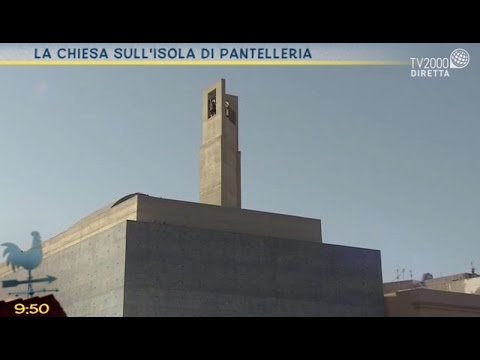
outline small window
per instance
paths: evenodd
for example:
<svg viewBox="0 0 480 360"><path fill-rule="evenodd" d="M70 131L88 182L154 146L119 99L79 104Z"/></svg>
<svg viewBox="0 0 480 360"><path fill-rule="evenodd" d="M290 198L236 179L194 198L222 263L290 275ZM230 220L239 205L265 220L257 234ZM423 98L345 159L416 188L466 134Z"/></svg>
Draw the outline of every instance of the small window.
<svg viewBox="0 0 480 360"><path fill-rule="evenodd" d="M207 118L210 118L216 115L217 111L216 93L216 89L214 90L208 94L207 114Z"/></svg>

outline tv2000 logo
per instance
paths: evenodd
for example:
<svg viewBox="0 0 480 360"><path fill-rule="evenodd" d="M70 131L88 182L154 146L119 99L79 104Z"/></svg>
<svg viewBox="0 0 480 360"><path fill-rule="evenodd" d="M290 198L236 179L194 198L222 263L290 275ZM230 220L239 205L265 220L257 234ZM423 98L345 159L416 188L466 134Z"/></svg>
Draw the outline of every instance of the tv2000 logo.
<svg viewBox="0 0 480 360"><path fill-rule="evenodd" d="M449 69L461 69L466 67L470 61L470 54L464 49L459 48L452 51L449 58L410 58L411 62L411 77L450 77Z"/></svg>

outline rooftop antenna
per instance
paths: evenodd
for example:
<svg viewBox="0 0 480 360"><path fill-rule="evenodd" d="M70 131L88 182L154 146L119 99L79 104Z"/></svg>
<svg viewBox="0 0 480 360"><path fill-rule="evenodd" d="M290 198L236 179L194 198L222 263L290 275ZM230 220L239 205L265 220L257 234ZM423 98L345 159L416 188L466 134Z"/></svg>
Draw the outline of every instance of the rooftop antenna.
<svg viewBox="0 0 480 360"><path fill-rule="evenodd" d="M413 280L413 273L411 269L409 270L410 280Z"/></svg>
<svg viewBox="0 0 480 360"><path fill-rule="evenodd" d="M402 280L406 279L405 278L405 268L403 268L402 271Z"/></svg>
<svg viewBox="0 0 480 360"><path fill-rule="evenodd" d="M474 266L473 260L471 263L471 274L473 275L477 274L475 272L476 268Z"/></svg>
<svg viewBox="0 0 480 360"><path fill-rule="evenodd" d="M395 279L398 281L400 278L399 270L397 267L396 271L396 275Z"/></svg>

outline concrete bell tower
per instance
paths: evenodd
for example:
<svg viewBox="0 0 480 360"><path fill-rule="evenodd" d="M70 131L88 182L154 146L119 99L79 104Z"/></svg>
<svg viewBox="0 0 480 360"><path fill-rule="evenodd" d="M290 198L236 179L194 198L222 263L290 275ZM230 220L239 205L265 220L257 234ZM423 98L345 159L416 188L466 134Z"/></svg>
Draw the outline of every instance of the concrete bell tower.
<svg viewBox="0 0 480 360"><path fill-rule="evenodd" d="M202 144L200 154L200 203L231 207L241 208L241 178L240 155L238 140L238 96L226 94L225 80L222 79L203 92L202 121Z"/></svg>

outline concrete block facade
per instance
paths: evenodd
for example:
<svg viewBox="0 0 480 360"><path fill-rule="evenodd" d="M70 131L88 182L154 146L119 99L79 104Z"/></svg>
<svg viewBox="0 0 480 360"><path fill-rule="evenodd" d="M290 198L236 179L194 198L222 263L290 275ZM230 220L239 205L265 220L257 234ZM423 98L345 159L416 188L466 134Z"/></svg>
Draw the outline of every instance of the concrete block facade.
<svg viewBox="0 0 480 360"><path fill-rule="evenodd" d="M384 316L380 255L379 251L287 239L264 237L180 226L129 221L127 227L127 241L124 315L129 316Z"/></svg>

